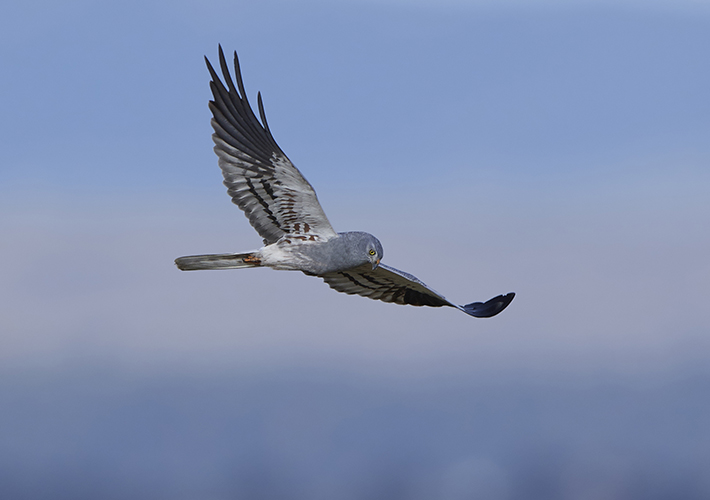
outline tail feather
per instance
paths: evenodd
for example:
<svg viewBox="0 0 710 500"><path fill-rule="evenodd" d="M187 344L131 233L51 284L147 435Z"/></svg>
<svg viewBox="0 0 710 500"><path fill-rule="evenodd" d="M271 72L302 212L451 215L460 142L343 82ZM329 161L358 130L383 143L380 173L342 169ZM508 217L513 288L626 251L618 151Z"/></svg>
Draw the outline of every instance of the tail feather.
<svg viewBox="0 0 710 500"><path fill-rule="evenodd" d="M232 254L220 254L200 255L179 257L174 261L179 269L184 271L197 270L224 269L235 269L242 268L259 267L261 264L260 258L256 252L248 252L250 253Z"/></svg>

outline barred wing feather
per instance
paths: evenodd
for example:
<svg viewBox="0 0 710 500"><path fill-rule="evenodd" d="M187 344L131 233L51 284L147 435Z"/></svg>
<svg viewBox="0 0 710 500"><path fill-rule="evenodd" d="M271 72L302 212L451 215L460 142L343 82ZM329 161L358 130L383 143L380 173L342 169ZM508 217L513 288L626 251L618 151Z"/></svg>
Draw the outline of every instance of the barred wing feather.
<svg viewBox="0 0 710 500"><path fill-rule="evenodd" d="M325 274L322 278L330 287L339 292L361 295L372 299L401 304L438 307L445 306L454 307L472 316L481 317L491 317L501 312L513 300L515 293L497 296L484 303L478 302L460 306L450 302L443 296L412 275L388 266L381 264L373 271L369 265L361 266L350 270Z"/></svg>
<svg viewBox="0 0 710 500"><path fill-rule="evenodd" d="M209 104L213 117L211 123L214 130L213 139L226 186L233 202L242 209L252 225L264 240L264 244L272 244L285 235L302 240L322 241L337 236L318 201L314 189L278 146L269 130L260 94L258 94L258 105L261 123L252 110L245 93L236 51L233 56L237 88L232 79L221 46L219 50L220 65L227 88L222 82L209 61L205 58L212 79L210 85L214 98Z"/></svg>

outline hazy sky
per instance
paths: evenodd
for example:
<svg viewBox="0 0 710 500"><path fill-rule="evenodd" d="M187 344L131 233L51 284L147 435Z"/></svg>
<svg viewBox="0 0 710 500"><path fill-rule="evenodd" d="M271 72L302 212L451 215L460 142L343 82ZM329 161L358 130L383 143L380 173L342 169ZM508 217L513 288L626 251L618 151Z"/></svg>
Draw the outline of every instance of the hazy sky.
<svg viewBox="0 0 710 500"><path fill-rule="evenodd" d="M495 1L435 0L31 2L4 4L0 24L0 384L0 497L37 499L188 498L428 499L555 500L610 498L630 500L709 499L710 409L706 392L710 381L710 8L702 1ZM482 321L450 309L404 307L336 293L317 278L263 269L182 273L172 263L180 255L255 250L262 242L226 193L212 148L206 56L215 61L218 44L240 53L246 89L253 103L260 89L275 139L314 186L335 230L368 230L384 243L385 263L412 273L459 304L516 291L516 299L501 315Z"/></svg>
<svg viewBox="0 0 710 500"><path fill-rule="evenodd" d="M710 16L705 2L564 2L341 2L28 2L7 6L0 21L0 195L3 267L0 285L3 364L20 365L110 362L153 369L191 367L325 364L402 373L526 367L648 374L703 365L709 359L710 214L710 65ZM413 273L454 301L466 303L514 290L518 295L508 311L491 320L475 320L453 310L401 307L338 294L318 280L298 274L256 270L215 273L179 273L172 259L185 254L251 250L261 241L225 193L210 139L208 75L202 57L217 58L217 44L240 53L246 88L252 102L261 90L274 137L314 186L336 230L368 230L383 241L386 263Z"/></svg>

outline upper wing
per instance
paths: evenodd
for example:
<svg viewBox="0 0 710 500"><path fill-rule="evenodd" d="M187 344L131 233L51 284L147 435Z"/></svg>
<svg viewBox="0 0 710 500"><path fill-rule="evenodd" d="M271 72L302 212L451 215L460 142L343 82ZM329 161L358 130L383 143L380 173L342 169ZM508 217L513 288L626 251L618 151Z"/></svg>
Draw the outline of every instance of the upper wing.
<svg viewBox="0 0 710 500"><path fill-rule="evenodd" d="M205 58L212 79L210 85L214 98L208 105L214 116L211 122L214 132L215 151L232 201L244 211L250 222L267 244L277 242L282 236L290 235L297 239L329 239L337 234L331 226L318 201L313 188L277 145L268 127L260 94L258 94L258 104L261 120L261 124L251 109L245 93L236 51L233 56L238 91L231 78L221 46L219 50L220 65L227 87L222 82L209 61Z"/></svg>
<svg viewBox="0 0 710 500"><path fill-rule="evenodd" d="M419 306L431 306L435 307L446 306L454 307L472 316L479 317L493 317L507 307L514 297L514 293L498 296L484 303L477 302L461 306L451 303L443 296L412 275L388 266L381 264L373 271L368 264L348 271L329 273L321 277L332 289L349 294L357 294L377 300Z"/></svg>

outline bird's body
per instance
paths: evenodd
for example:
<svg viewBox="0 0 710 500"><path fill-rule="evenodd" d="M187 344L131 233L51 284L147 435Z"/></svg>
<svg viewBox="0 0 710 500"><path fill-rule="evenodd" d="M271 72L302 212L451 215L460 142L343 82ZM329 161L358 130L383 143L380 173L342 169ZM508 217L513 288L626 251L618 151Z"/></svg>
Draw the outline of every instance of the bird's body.
<svg viewBox="0 0 710 500"><path fill-rule="evenodd" d="M250 222L264 240L264 246L253 252L188 256L175 259L180 270L229 269L256 267L268 267L278 270L301 271L308 275L321 277L329 286L338 291L401 304L454 307L475 317L489 317L498 314L512 301L514 294L500 295L484 303L477 302L463 306L454 304L413 276L380 263L384 255L381 243L373 235L363 232L335 232L319 203L314 189L276 144L268 127L260 95L258 101L261 123L253 113L245 94L236 52L234 58L237 88L233 83L221 47L219 52L220 64L227 86L223 85L210 63L206 60L212 78L211 87L215 100L210 102L215 149L231 200L244 211Z"/></svg>
<svg viewBox="0 0 710 500"><path fill-rule="evenodd" d="M358 251L370 244L379 249L378 255L382 255L381 244L374 236L363 232L344 232L327 240L309 241L293 241L286 237L255 251L245 253L181 257L176 262L181 269L197 266L199 262L205 262L206 268L213 269L217 261L224 262L220 268L267 267L278 270L301 271L309 275L320 276L330 273L344 271L370 263L366 250Z"/></svg>
<svg viewBox="0 0 710 500"><path fill-rule="evenodd" d="M343 271L367 264L372 262L368 257L367 246L371 245L381 260L383 253L381 244L374 236L363 232L345 232L323 241L314 241L292 242L287 237L274 244L266 246L259 250L259 254L262 260L262 265L276 269L291 270L299 270L311 275L320 276L330 273Z"/></svg>

